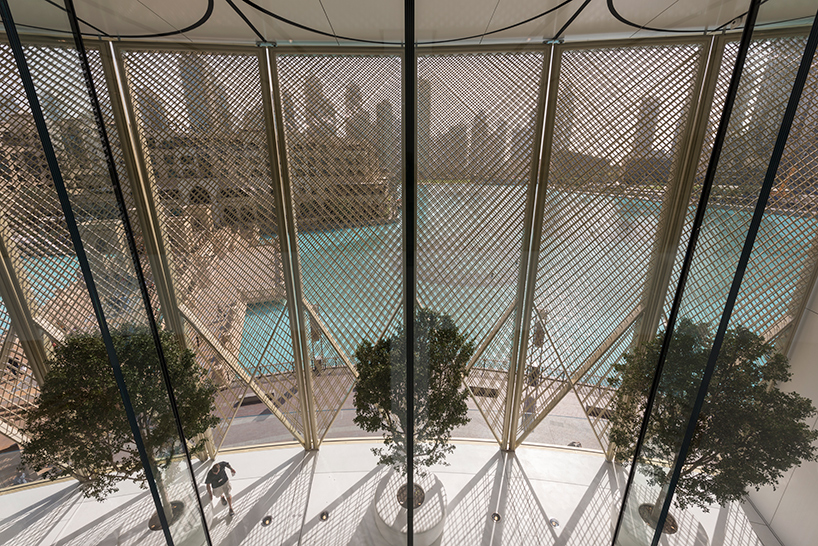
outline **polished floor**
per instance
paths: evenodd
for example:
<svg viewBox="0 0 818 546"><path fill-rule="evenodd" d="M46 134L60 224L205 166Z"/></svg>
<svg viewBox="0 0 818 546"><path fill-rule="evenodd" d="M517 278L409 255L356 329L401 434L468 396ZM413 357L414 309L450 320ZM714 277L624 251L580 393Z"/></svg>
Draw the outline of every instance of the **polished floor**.
<svg viewBox="0 0 818 546"><path fill-rule="evenodd" d="M504 453L488 442L458 442L449 466L433 468L445 488L448 501L445 530L438 545L493 545L602 546L610 544L613 523L625 478L624 470L606 462L600 453L588 450L526 445L513 454ZM232 480L236 515L230 518L227 508L216 501L205 504L205 511L214 545L371 545L384 544L374 522L373 503L377 487L389 472L377 466L369 449L377 445L370 440L328 441L318 452L307 452L296 446L225 451L217 458L231 463L238 472ZM0 544L31 545L162 545L162 534L148 530L147 521L153 511L148 492L126 483L103 503L82 498L73 480L14 490L0 496ZM702 511L675 512L681 530L661 540L663 545L781 546L750 506L733 505ZM173 531L177 544L188 544L183 523ZM200 484L210 463L195 461L194 466ZM266 515L272 516L270 525L261 525ZM490 515L500 513L501 520L495 523ZM325 521L318 516L325 510L329 515ZM638 494L651 495L640 485ZM204 501L208 498L201 485Z"/></svg>

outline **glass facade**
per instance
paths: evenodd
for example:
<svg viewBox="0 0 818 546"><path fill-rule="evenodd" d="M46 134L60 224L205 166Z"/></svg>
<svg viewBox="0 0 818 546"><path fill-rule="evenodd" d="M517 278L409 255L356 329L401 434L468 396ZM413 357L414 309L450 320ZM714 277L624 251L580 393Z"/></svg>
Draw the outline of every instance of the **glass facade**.
<svg viewBox="0 0 818 546"><path fill-rule="evenodd" d="M617 41L439 47L292 45L227 46L149 40L86 40L79 56L70 5L51 21L61 37L14 26L5 10L6 34L0 37L0 442L0 542L14 544L400 544L763 544L734 491L774 482L802 460L813 460L814 412L779 363L792 350L818 276L817 71L810 27ZM449 454L413 477L415 508L400 506L401 466L431 454ZM403 68L416 63L415 116L405 116ZM212 464L230 459L233 496L216 488ZM783 457L746 438L761 430L793 448ZM407 441L407 385L415 386L415 443ZM407 294L415 294L415 324L406 325ZM406 259L412 254L416 285L407 291ZM755 404L782 409L773 417L747 409ZM385 402L378 404L374 385L385 385ZM414 153L407 156L406 135L414 135ZM640 358L647 363L642 376L632 375ZM390 426L393 445L380 444ZM451 377L455 390L439 396Z"/></svg>

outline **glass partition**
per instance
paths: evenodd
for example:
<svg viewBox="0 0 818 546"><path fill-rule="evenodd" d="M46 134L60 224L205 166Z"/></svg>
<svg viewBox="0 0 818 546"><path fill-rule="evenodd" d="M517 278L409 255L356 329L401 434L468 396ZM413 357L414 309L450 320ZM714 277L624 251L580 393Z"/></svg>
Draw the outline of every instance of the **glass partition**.
<svg viewBox="0 0 818 546"><path fill-rule="evenodd" d="M734 308L725 343L675 492L667 480L677 459L807 38L804 27L755 32L700 231L693 225L739 47L738 31L631 40L417 45L415 105L407 105L405 50L398 44L271 43L261 6L222 4L213 15L245 24L248 40L229 46L202 30L208 15L189 28L170 16L155 29L136 29L129 14L80 20L81 31L112 39L85 41L89 77L96 89L97 116L63 4L47 3L38 22L30 5L14 0L26 66L41 112L31 110L9 36L0 39L0 502L0 543L323 544L431 542L437 532L440 544L610 544L621 513L620 543L649 544L656 536L650 519L671 496L670 543L753 545L757 515L747 519L730 476L775 476L762 445L751 454L735 438L757 433L792 444L787 461L810 459L809 407L796 393L810 394L810 364L792 364L798 383L788 384L780 354L809 345L797 340L818 274L815 142L817 71L810 72ZM698 239L644 444L635 445L690 240ZM210 497L207 481L214 464L227 461L237 469L231 500ZM747 408L790 402L771 429ZM405 318L408 273L417 275L414 322ZM414 449L407 443L409 388L415 391ZM414 463L415 503L408 505L407 461ZM65 470L70 478L50 485L42 479ZM35 120L42 119L51 147L43 145ZM408 377L408 349L414 354L414 374Z"/></svg>
<svg viewBox="0 0 818 546"><path fill-rule="evenodd" d="M696 545L708 539L682 520L685 514L743 498L746 484L763 483L770 468L787 468L808 454L809 434L800 436L790 429L807 430L803 420L811 413L793 397L789 413L777 406L775 381L786 381L781 356L775 356L775 344L785 350L792 309L803 301L803 279L812 275L816 260L810 251L815 234L808 182L800 177L799 160L806 152L804 135L796 130L811 118L810 106L799 109L752 252L746 274L737 267L786 108L806 42L806 36L772 36L751 41L690 269L679 306L677 322L667 348L667 357L648 419L645 440L635 458L636 469L624 508L618 544L655 544L659 535L681 533ZM620 418L613 423L611 438L618 456L626 460L642 416L665 333L661 325L658 334L632 350L616 368L622 374L613 383L618 389L615 402ZM727 312L732 312L710 386L690 442L680 454L702 381L719 324ZM778 443L792 447L785 465L760 442L748 442L747 436L778 436ZM722 89L739 43L730 41L726 46L718 88ZM734 276L744 274L734 309L725 307ZM657 517L668 495L673 495L670 513L661 531L655 531ZM674 492L668 490L672 468L681 463L681 476ZM697 198L695 191L687 219L689 226ZM773 411L780 421L770 429L764 419L774 419ZM811 105L811 91L808 86L803 98ZM714 100L713 110L722 109L721 100ZM759 464L755 472L748 471L754 460ZM751 405L768 407L765 411L750 409ZM638 418L628 423L628 414Z"/></svg>
<svg viewBox="0 0 818 546"><path fill-rule="evenodd" d="M123 488L131 493L127 509L97 517L93 503L79 502L96 536L118 533L146 532L148 541L206 544L207 534L187 449L204 449L206 431L218 420L211 413L214 386L191 352L180 346L178 335L163 331L160 342L151 330L143 297L156 298L139 276L147 268L146 280L152 277L146 260L133 261L135 236L122 213L128 214L127 202L117 203L116 183L127 187L127 178L116 182L116 158L109 158L99 124L114 125L94 111L78 52L68 44L50 45L25 37L21 46L26 62L15 65L10 46L3 46L8 105L5 122L13 126L5 134L17 164L29 170L17 172L16 184L6 184L4 240L11 269L8 275L19 280L17 309L27 316L38 339L30 341L45 348L39 354L47 357L39 364L44 370L37 407L29 407L21 437L23 461L49 476L65 474L80 479L75 491L100 500ZM31 110L18 74L30 75L39 105ZM151 493L138 494L122 481L132 480ZM37 134L33 120L42 119L48 135ZM179 418L188 430L189 443L179 435ZM99 96L108 94L104 81L96 82ZM51 180L49 167L56 168L60 179ZM172 392L165 378L175 383Z"/></svg>

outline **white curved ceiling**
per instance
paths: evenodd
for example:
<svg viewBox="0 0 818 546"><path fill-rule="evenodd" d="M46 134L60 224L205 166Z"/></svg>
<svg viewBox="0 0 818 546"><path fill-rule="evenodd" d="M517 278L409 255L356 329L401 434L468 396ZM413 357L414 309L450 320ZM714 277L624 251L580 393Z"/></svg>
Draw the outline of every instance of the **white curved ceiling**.
<svg viewBox="0 0 818 546"><path fill-rule="evenodd" d="M403 38L403 2L395 0L74 0L85 33L112 37L201 42L253 43L261 40L282 43L306 43L401 42ZM416 0L416 37L419 43L531 42L563 38L568 40L710 32L739 26L749 4L747 0L567 0ZM53 34L70 30L61 0L11 0L12 13L21 30ZM762 6L757 23L764 26L805 24L810 21L818 7L815 0L767 0Z"/></svg>

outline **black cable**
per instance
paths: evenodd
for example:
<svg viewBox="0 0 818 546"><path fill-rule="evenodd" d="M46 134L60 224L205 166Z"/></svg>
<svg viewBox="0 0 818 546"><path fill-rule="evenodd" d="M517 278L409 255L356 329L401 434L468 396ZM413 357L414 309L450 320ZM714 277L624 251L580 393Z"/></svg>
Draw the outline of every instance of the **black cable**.
<svg viewBox="0 0 818 546"><path fill-rule="evenodd" d="M372 44L377 45L388 45L401 46L402 42L378 41L347 37L306 26L269 11L249 0L241 0L246 4L260 12L281 22L303 30L338 40ZM574 1L575 0L564 0L561 4L527 19L496 30L468 36L450 39L416 42L417 45L436 45L478 39L518 27L545 16ZM676 29L664 29L639 25L623 17L615 8L612 0L607 0L608 8L611 15L624 24L642 30L647 30L655 32L688 34L697 33L711 33L720 32L734 21L745 16L746 12L711 30L703 29L680 30ZM183 29L161 33L137 35L117 35L117 39L146 39L171 36L191 31L199 27L208 21L213 11L213 0L208 0L208 7L204 16L194 23ZM267 41L231 0L227 0L258 37L262 41ZM18 26L47 32L72 34L68 31L27 24L18 24ZM590 1L586 0L584 4L557 34L555 40L561 35ZM764 23L756 26L770 26L799 20L804 18L800 17L784 20ZM96 30L102 35L108 37L112 36L84 20L78 19L83 23ZM43 0L59 8L63 8L50 0ZM96 36L85 32L84 36ZM763 0L763 4L770 0Z"/></svg>
<svg viewBox="0 0 818 546"><path fill-rule="evenodd" d="M404 176L403 184L404 296L405 345L406 364L405 368L406 402L407 507L407 546L413 546L414 520L414 461L415 407L414 403L415 357L416 275L417 219L417 102L418 98L417 81L417 62L415 38L415 7L414 0L404 0L404 59L402 64L403 96L403 111L402 115L404 150L403 164Z"/></svg>
<svg viewBox="0 0 818 546"><path fill-rule="evenodd" d="M691 267L699 235L703 222L731 115L753 31L752 24L748 24L744 29L718 127L714 140L710 158L697 208L671 309L669 314L664 337L650 391L646 403L645 410L634 451L634 455L623 495L623 503L618 516L613 538L612 545L616 545L638 465L638 459L645 441L648 426L678 316L686 283ZM753 24L760 5L759 0L752 0L750 9ZM670 490L667 497L673 496Z"/></svg>
<svg viewBox="0 0 818 546"><path fill-rule="evenodd" d="M464 37L442 40L418 42L418 45L434 45L481 38L487 36L509 30L523 25L549 14L574 1L575 0L564 0L563 2L552 8L525 20L507 26L502 28L480 34Z"/></svg>
<svg viewBox="0 0 818 546"><path fill-rule="evenodd" d="M390 42L360 39L342 36L312 28L301 24L274 13L256 4L250 0L241 0L246 4L254 9L279 21L303 30L338 40L350 41L380 45L401 45L401 42Z"/></svg>
<svg viewBox="0 0 818 546"><path fill-rule="evenodd" d="M720 32L734 21L745 17L748 13L747 11L725 23L711 30L705 29L689 29L685 30L675 29L665 29L640 25L629 20L620 14L614 6L614 0L606 0L607 4L608 10L613 17L624 24L641 30L645 30L654 32L691 34L692 33L713 33ZM762 0L761 5L764 4L770 0ZM777 24L784 21L773 23L766 24Z"/></svg>
<svg viewBox="0 0 818 546"><path fill-rule="evenodd" d="M82 19L77 19L87 26L95 30L105 37L111 37L106 32L95 26ZM43 0L53 6L63 11L66 11L65 7L57 3L53 0Z"/></svg>
<svg viewBox="0 0 818 546"><path fill-rule="evenodd" d="M553 37L552 40L556 40L560 38L564 34L567 29L574 21L587 6L591 0L586 0L580 7L559 30Z"/></svg>
<svg viewBox="0 0 818 546"><path fill-rule="evenodd" d="M816 13L813 23L781 124L748 231L713 344L681 446L671 476L668 489L669 493L665 499L656 527L652 546L657 546L669 511L673 493L681 476L682 469L698 423L699 416L705 400L738 295L763 217L765 210L779 167L804 86L806 82L818 44L818 13ZM746 28L753 28L757 13L751 6Z"/></svg>
<svg viewBox="0 0 818 546"><path fill-rule="evenodd" d="M338 40L350 41L380 45L403 45L399 42L380 41L361 39L348 37L315 29L285 18L256 4L251 0L241 0L246 4L262 13L282 22L303 30ZM552 8L525 20L496 30L470 36L443 40L416 42L416 45L431 45L455 42L480 38L508 30L528 23L549 14L566 5L575 0L564 0L563 2Z"/></svg>
<svg viewBox="0 0 818 546"><path fill-rule="evenodd" d="M242 19L245 23L256 35L260 41L264 42L268 41L264 37L256 28L245 15L232 0L225 0L230 6Z"/></svg>
<svg viewBox="0 0 818 546"><path fill-rule="evenodd" d="M161 340L137 247L109 139L94 83L87 55L80 31L73 0L64 0L85 82L91 104L98 133L105 157L111 182L140 290L151 334L153 338L159 365L168 399L192 482L194 498L196 498L207 543L212 546L204 511L191 461L187 442L182 425Z"/></svg>
<svg viewBox="0 0 818 546"><path fill-rule="evenodd" d="M214 7L214 0L207 0L208 4L204 15L198 20L192 24L182 29L161 33L138 35L115 35L119 39L144 39L173 36L194 30L208 21L212 14ZM21 24L17 26L56 33L72 34L72 32L59 29L54 29L33 25L25 24ZM45 1L54 6L66 11L64 7L46 0ZM86 25L97 30L97 28L83 20L80 21ZM114 37L110 35L100 30L103 35L107 37ZM85 36L99 36L89 33L84 33Z"/></svg>
<svg viewBox="0 0 818 546"><path fill-rule="evenodd" d="M66 223L89 296L123 404L124 409L144 468L146 477L168 545L173 546L173 542L150 464L150 459L139 429L136 417L113 343L101 303L65 185L53 147L44 117L16 28L8 4L8 0L0 0L0 14L2 18L9 44L14 56L48 166L65 218Z"/></svg>

